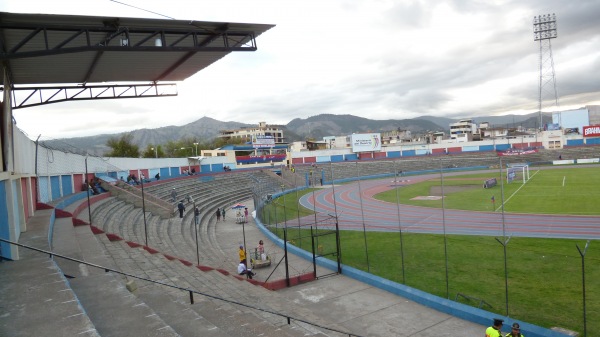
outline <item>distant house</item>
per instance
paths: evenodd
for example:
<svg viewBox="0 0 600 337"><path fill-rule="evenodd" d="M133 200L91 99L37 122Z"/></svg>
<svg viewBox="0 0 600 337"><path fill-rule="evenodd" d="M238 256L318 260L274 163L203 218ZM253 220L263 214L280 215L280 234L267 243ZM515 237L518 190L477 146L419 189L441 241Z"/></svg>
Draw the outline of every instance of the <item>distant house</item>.
<svg viewBox="0 0 600 337"><path fill-rule="evenodd" d="M219 131L220 135L218 137L225 140L236 139L242 140L246 142L251 142L258 137L272 137L275 144L284 144L284 137L283 133L282 126L276 125L269 125L265 122L261 122L255 127L243 127L238 129L222 130Z"/></svg>
<svg viewBox="0 0 600 337"><path fill-rule="evenodd" d="M463 119L456 122L450 124L450 138L459 141L469 141L473 140L475 134L477 137L475 138L480 138L477 126L473 119Z"/></svg>

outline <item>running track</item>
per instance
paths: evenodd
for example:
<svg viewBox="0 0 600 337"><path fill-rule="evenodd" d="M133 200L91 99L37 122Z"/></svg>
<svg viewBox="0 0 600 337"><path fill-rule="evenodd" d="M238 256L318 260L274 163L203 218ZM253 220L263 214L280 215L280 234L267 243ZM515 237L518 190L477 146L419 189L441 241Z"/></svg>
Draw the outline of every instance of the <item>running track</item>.
<svg viewBox="0 0 600 337"><path fill-rule="evenodd" d="M374 199L373 195L394 188L393 178L377 179L358 182L326 188L304 195L300 200L300 204L309 209L314 209L319 214L315 222L315 216L309 216L296 220L290 220L287 225L308 225L324 221L329 217L325 214L335 215L337 211L340 229L351 230L398 231L400 227L403 232L444 234L444 227L447 234L503 236L503 231L507 236L547 238L600 239L600 216L579 216L523 214L495 212L479 212L431 208L388 203ZM427 179L426 175L419 177L411 177L410 181L398 182L398 186L415 183Z"/></svg>

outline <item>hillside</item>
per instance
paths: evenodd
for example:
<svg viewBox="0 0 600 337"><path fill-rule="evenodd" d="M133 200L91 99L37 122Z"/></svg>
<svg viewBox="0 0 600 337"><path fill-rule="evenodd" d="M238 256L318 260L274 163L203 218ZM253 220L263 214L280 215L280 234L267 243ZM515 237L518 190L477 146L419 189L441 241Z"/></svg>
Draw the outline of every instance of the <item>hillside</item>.
<svg viewBox="0 0 600 337"><path fill-rule="evenodd" d="M325 136L340 136L355 133L376 133L395 130L408 130L415 134L431 131L449 131L449 124L458 120L441 117L425 116L413 119L393 120L374 120L351 115L343 115L321 114L304 119L296 118L284 126L284 136L288 142L298 141L308 139L321 139ZM229 129L236 129L242 127L250 127L255 125L236 122L224 122L208 117L203 117L198 120L182 126L169 126L153 129L140 129L131 131L133 138L133 143L142 149L151 144L162 144L183 139L194 139L200 142L211 141L219 135L219 131ZM54 140L42 142L47 146L65 151L85 154L102 155L110 149L105 145L111 137L118 137L122 134L105 134L94 136ZM492 126L503 127L514 127L535 128L540 123L537 114L524 115L492 116L474 118L477 123L488 121ZM551 117L545 117L545 122L549 122Z"/></svg>

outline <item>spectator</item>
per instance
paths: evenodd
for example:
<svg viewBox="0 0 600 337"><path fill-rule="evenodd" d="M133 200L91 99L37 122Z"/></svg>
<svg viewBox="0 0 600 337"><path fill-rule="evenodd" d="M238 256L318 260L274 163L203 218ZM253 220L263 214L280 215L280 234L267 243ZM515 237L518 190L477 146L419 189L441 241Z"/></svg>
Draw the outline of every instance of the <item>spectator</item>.
<svg viewBox="0 0 600 337"><path fill-rule="evenodd" d="M253 276L257 275L250 269L248 269L244 263L240 262L238 266L238 274L241 275L247 275L245 276L249 279L253 279Z"/></svg>
<svg viewBox="0 0 600 337"><path fill-rule="evenodd" d="M222 214L222 218L224 222L225 220L226 210L224 206L221 211Z"/></svg>
<svg viewBox="0 0 600 337"><path fill-rule="evenodd" d="M221 213L220 209L218 207L216 211L217 222L219 222L220 221Z"/></svg>
<svg viewBox="0 0 600 337"><path fill-rule="evenodd" d="M244 263L242 264L246 265L246 255L243 244L239 246L239 251L238 251L240 263Z"/></svg>
<svg viewBox="0 0 600 337"><path fill-rule="evenodd" d="M157 173L155 176L156 181L157 180L160 180L160 173Z"/></svg>
<svg viewBox="0 0 600 337"><path fill-rule="evenodd" d="M244 211L244 219L245 223L248 223L248 216L249 214L247 206Z"/></svg>
<svg viewBox="0 0 600 337"><path fill-rule="evenodd" d="M261 260L266 260L266 256L265 254L263 240L259 240L259 243L257 247L257 258L259 258Z"/></svg>
<svg viewBox="0 0 600 337"><path fill-rule="evenodd" d="M177 198L177 193L175 188L173 187L170 196L171 194L172 201L175 202Z"/></svg>
<svg viewBox="0 0 600 337"><path fill-rule="evenodd" d="M185 206L183 202L183 200L181 200L178 204L177 206L179 211L180 218L183 218L183 215L185 210Z"/></svg>
<svg viewBox="0 0 600 337"><path fill-rule="evenodd" d="M200 213L199 208L196 206L194 210L195 222L195 224L198 224L199 223L199 219Z"/></svg>

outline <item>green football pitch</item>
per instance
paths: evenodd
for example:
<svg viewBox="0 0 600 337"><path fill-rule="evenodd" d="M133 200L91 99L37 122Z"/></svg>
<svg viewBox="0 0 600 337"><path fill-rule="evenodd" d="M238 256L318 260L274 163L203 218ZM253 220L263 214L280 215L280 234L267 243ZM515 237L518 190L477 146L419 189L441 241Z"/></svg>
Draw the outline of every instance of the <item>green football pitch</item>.
<svg viewBox="0 0 600 337"><path fill-rule="evenodd" d="M495 237L404 233L401 242L399 233L340 231L342 263L441 297L447 298L503 315L535 324L549 328L560 327L583 333L583 273L582 262L585 261L587 331L600 331L600 322L594 318L600 317L600 283L595 281L600 278L600 242L564 239L512 238L506 243L506 256L503 245ZM473 174L440 176L421 182L400 187L398 194L393 190L377 194L375 198L389 202L431 207L442 207L442 200L415 200L418 196L440 195L443 187L444 208L478 211L501 211L503 205L505 212L547 214L600 215L600 166L582 166L547 169L530 168L530 178L524 185L519 176L511 183L506 182L506 172L490 171ZM302 230L293 230L288 232L288 240L305 249L311 246L309 233ZM312 210L298 209L297 199L288 194L285 201L288 222L296 213L300 216L310 214ZM333 249L334 241L323 238L317 243L326 251ZM266 209L274 219L282 216L282 209L274 210L271 204ZM496 177L498 185L484 190L483 181ZM584 249L588 245L583 261L577 248ZM312 191L304 190L298 197ZM281 197L276 204L283 204Z"/></svg>
<svg viewBox="0 0 600 337"><path fill-rule="evenodd" d="M398 194L400 203L405 204L429 207L442 207L442 200L415 200L418 196L441 195L442 184L445 197L443 203L445 208L478 211L500 211L503 204L505 212L544 214L600 215L600 167L575 167L573 168L547 169L540 170L530 167L529 178L524 184L520 176L508 184L506 180L506 172L493 172L444 177L438 177L419 183L401 187ZM397 195L393 189L375 196L379 200L391 202L397 202ZM483 188L483 181L492 178L497 178L497 185L491 188Z"/></svg>

